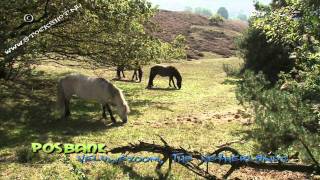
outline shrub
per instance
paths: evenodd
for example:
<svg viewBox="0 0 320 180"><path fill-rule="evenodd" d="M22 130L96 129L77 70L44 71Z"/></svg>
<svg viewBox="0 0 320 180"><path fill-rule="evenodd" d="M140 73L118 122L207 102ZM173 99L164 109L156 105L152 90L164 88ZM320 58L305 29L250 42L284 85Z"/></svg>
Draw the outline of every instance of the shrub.
<svg viewBox="0 0 320 180"><path fill-rule="evenodd" d="M261 6L257 4L257 10L262 12L251 18L249 30L238 42L238 46L245 63L242 80L237 87L237 98L244 105L253 110L255 119L255 129L252 135L260 144L260 149L264 151L277 151L285 153L295 151L299 152L303 161L311 162L317 165L320 158L319 146L320 138L320 74L319 17L318 11L320 7L319 1L309 0L304 1L286 1L286 4L280 4L269 6ZM292 13L292 8L299 11ZM285 82L286 86L279 87ZM294 62L289 56L294 57Z"/></svg>
<svg viewBox="0 0 320 180"><path fill-rule="evenodd" d="M199 57L204 57L205 56L204 53L200 52L197 54Z"/></svg>
<svg viewBox="0 0 320 180"><path fill-rule="evenodd" d="M228 75L226 76L232 76L236 77L240 75L240 66L237 66L229 64L223 64L223 68L222 66L224 72Z"/></svg>
<svg viewBox="0 0 320 180"><path fill-rule="evenodd" d="M240 100L241 104L253 110L255 118L255 128L253 132L255 138L259 143L259 149L265 152L274 152L278 151L284 153L299 151L304 161L311 162L310 156L306 150L303 144L312 145L308 147L315 157L319 157L320 155L316 142L319 142L319 136L316 135L319 127L317 115L310 104L305 102L302 91L299 87L293 85L290 92L280 90L281 83L277 83L274 87L265 77L261 72L257 74L251 71L244 71L243 80L239 83L236 91L237 99Z"/></svg>
<svg viewBox="0 0 320 180"><path fill-rule="evenodd" d="M209 22L210 25L219 25L224 22L224 18L221 16L217 14L213 15L215 16L210 17Z"/></svg>
<svg viewBox="0 0 320 180"><path fill-rule="evenodd" d="M36 160L39 160L40 158L39 154L33 153L30 148L26 147L27 146L23 146L19 148L16 151L16 153L17 161L21 163L25 163L32 162Z"/></svg>
<svg viewBox="0 0 320 180"><path fill-rule="evenodd" d="M286 48L279 44L268 42L267 38L263 32L254 28L250 27L246 32L244 32L243 36L236 40L236 44L240 52L240 54L244 60L244 64L242 72L245 70L251 70L256 73L262 71L266 76L268 80L274 83L279 79L278 75L281 71L288 72L292 69L294 65L294 61L290 57L290 49Z"/></svg>

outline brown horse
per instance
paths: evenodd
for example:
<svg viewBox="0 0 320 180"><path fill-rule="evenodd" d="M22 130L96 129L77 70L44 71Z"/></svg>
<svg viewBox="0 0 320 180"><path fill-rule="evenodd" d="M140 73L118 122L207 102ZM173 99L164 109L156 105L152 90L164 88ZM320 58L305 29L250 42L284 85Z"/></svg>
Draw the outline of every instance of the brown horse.
<svg viewBox="0 0 320 180"><path fill-rule="evenodd" d="M132 81L137 80L135 81L141 82L142 80L143 72L141 66L136 67L138 68L133 68L134 72L133 76L132 77ZM117 70L116 68L117 74L117 78L119 79L123 78L121 76L121 73L124 79L125 77L124 73L125 67L126 66L120 65L122 66L117 66ZM130 69L132 68L128 68L126 69Z"/></svg>
<svg viewBox="0 0 320 180"><path fill-rule="evenodd" d="M177 81L178 90L179 89L181 89L182 83L182 77L178 70L175 67L171 66L156 65L152 67L150 72L149 81L147 88L152 88L153 86L153 81L157 74L163 77L169 77L169 85L171 88L171 82L173 82L173 86L176 88L177 88L173 79L173 77L175 77Z"/></svg>

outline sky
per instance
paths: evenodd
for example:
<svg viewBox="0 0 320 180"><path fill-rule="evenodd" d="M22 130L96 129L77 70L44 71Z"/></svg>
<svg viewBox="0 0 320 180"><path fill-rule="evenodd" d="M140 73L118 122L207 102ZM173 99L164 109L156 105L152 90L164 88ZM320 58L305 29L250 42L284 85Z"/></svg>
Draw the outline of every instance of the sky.
<svg viewBox="0 0 320 180"><path fill-rule="evenodd" d="M254 10L254 0L147 0L149 1L154 5L159 5L159 8L162 9L174 11L183 11L188 6L193 8L194 9L197 7L207 8L211 10L212 12L216 12L217 11L219 7L226 7L231 15L232 17L232 15L236 16L239 12L243 12L244 14L251 15ZM271 2L273 0L258 0L262 3L267 4Z"/></svg>

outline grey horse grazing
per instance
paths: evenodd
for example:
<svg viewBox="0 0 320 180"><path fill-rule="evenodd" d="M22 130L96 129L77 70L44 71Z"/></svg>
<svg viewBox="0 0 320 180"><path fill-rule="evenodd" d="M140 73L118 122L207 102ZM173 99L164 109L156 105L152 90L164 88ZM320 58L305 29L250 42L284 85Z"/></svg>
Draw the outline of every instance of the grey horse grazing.
<svg viewBox="0 0 320 180"><path fill-rule="evenodd" d="M70 114L69 103L72 95L75 95L82 99L88 100L92 100L98 102L102 104L103 114L102 113L103 118L106 118L105 108L106 110L106 107L111 117L112 122L115 123L116 121L113 115L111 110L110 105L115 106L121 119L122 119L123 123L126 123L128 119L128 113L130 112L129 107L127 103L121 90L116 87L108 81L102 78L92 77L85 76L80 74L70 74L60 79L58 86L58 105L62 112L62 118L65 118L71 115Z"/></svg>
<svg viewBox="0 0 320 180"><path fill-rule="evenodd" d="M147 88L149 88L149 89L153 87L153 81L157 74L163 77L169 77L169 85L171 88L171 82L172 82L174 87L177 88L173 79L173 77L175 77L177 81L178 90L179 89L181 89L182 83L182 77L178 70L175 67L171 66L156 65L152 67L150 73L149 80Z"/></svg>

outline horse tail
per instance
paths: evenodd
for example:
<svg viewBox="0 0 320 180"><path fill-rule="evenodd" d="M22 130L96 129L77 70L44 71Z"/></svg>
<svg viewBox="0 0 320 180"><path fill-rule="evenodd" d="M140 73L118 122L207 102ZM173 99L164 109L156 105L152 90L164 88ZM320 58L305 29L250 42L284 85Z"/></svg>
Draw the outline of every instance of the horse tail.
<svg viewBox="0 0 320 180"><path fill-rule="evenodd" d="M66 99L64 91L62 84L62 80L61 79L58 83L57 92L57 103L59 111L65 110L65 103Z"/></svg>

